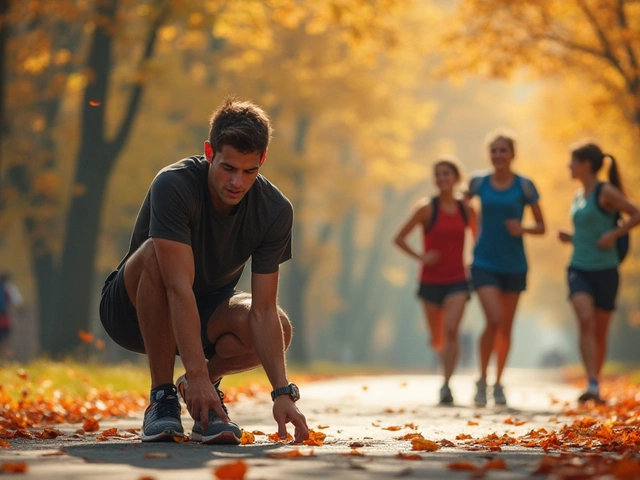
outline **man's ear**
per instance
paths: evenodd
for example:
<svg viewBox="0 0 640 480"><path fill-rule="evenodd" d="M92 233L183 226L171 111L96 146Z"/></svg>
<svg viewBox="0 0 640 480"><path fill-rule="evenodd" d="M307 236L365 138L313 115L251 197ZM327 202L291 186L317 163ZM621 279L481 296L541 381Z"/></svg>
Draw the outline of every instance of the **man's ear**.
<svg viewBox="0 0 640 480"><path fill-rule="evenodd" d="M208 140L204 142L204 149L205 157L208 163L212 162L214 156L214 152L212 147L209 141Z"/></svg>
<svg viewBox="0 0 640 480"><path fill-rule="evenodd" d="M266 159L268 149L265 149L261 158L260 161L259 165L262 166Z"/></svg>

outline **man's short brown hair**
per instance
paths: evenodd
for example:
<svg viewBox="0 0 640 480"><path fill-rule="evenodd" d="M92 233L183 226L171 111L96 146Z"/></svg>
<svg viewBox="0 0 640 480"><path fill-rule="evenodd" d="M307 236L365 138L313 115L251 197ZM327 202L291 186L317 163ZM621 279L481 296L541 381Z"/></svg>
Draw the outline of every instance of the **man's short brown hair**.
<svg viewBox="0 0 640 480"><path fill-rule="evenodd" d="M266 151L273 132L269 118L262 108L248 101L241 101L235 97L228 97L213 113L210 119L209 141L214 151L219 153L224 145L228 145L245 154L257 152L261 155Z"/></svg>

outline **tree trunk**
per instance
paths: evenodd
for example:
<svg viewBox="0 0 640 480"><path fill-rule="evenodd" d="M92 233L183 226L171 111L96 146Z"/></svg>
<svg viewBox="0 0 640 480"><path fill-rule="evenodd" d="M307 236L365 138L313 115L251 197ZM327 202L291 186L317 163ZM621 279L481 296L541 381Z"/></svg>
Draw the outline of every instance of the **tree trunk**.
<svg viewBox="0 0 640 480"><path fill-rule="evenodd" d="M72 352L78 343L78 330L90 331L90 313L92 309L94 262L96 255L98 234L101 223L103 199L108 176L103 173L104 168L96 168L92 169L86 161L81 164L77 178L87 189L83 195L74 198L68 217L69 221L67 229L59 275L60 287L54 327L56 334L49 339L47 350L54 355L58 355ZM108 165L107 159L101 159L97 156L86 156L82 158L94 158L97 165Z"/></svg>
<svg viewBox="0 0 640 480"><path fill-rule="evenodd" d="M306 364L309 360L307 344L307 335L305 305L305 296L310 276L308 267L303 264L304 255L305 231L300 222L295 220L293 230L293 254L288 266L288 275L285 292L283 306L288 313L293 327L294 336L288 352L288 359L299 364ZM310 119L302 115L298 120L296 127L296 136L294 140L294 150L298 155L303 156L306 148L306 142ZM299 190L295 200L294 209L298 211L302 210L304 206L304 181L302 173L298 170L293 173L294 179L293 184L297 186Z"/></svg>
<svg viewBox="0 0 640 480"><path fill-rule="evenodd" d="M59 276L60 287L54 323L44 328L53 328L57 335L46 341L46 351L56 356L73 352L79 343L78 330L90 330L91 310L98 307L92 304L94 267L105 192L111 171L130 134L134 120L139 110L144 86L139 83L134 86L119 129L113 140L107 142L106 137L104 104L107 98L111 71L114 65L111 55L113 40L108 30L116 15L118 4L116 0L101 2L98 7L98 14L104 22L95 28L93 40L88 59L88 66L94 76L84 93L82 132L74 188L75 192L67 218ZM152 25L141 61L141 65L153 55L158 30L167 16L169 4L158 0L158 5L164 5Z"/></svg>
<svg viewBox="0 0 640 480"><path fill-rule="evenodd" d="M4 137L6 130L5 116L6 82L6 49L8 34L6 17L9 10L9 0L0 0L0 17L1 21L0 26L0 183L3 179L3 153Z"/></svg>

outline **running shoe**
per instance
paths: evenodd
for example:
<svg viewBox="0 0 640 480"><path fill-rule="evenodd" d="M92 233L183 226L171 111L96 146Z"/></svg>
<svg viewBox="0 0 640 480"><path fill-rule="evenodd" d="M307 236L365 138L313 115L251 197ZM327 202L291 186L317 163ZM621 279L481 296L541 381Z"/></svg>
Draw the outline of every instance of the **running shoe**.
<svg viewBox="0 0 640 480"><path fill-rule="evenodd" d="M579 396L578 401L580 403L584 403L592 399L595 403L601 404L606 402L600 397L599 388L595 387L589 386L585 392Z"/></svg>
<svg viewBox="0 0 640 480"><path fill-rule="evenodd" d="M499 384L495 384L493 388L493 392L494 402L497 405L505 405L507 404L506 395L505 397L503 386Z"/></svg>
<svg viewBox="0 0 640 480"><path fill-rule="evenodd" d="M209 410L208 425L206 430L203 429L202 424L200 420L195 420L191 435L191 440L205 444L228 444L239 445L242 436L242 432L239 426L232 422L227 423L221 420L217 413L213 410ZM176 383L178 391L183 400L185 399L187 384L186 376L182 375L178 379ZM222 379L220 379L213 384L220 398L223 411L228 412L223 400L225 394L218 388Z"/></svg>
<svg viewBox="0 0 640 480"><path fill-rule="evenodd" d="M152 399L150 404L145 411L141 435L141 441L148 442L175 441L177 438L184 438L184 432L180 417L181 409L177 395L177 390L175 386L169 388L157 391Z"/></svg>
<svg viewBox="0 0 640 480"><path fill-rule="evenodd" d="M453 404L454 401L450 387L447 385L443 385L440 390L440 404L443 405L449 405Z"/></svg>
<svg viewBox="0 0 640 480"><path fill-rule="evenodd" d="M485 378L480 378L476 383L477 390L476 394L474 398L474 403L478 406L485 406L487 403L487 384Z"/></svg>

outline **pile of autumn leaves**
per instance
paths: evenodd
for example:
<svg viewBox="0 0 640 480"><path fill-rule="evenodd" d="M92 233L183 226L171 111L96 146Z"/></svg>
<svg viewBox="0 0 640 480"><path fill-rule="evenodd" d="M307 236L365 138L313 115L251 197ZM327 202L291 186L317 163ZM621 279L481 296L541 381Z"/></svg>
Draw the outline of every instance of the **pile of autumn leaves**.
<svg viewBox="0 0 640 480"><path fill-rule="evenodd" d="M534 474L553 474L554 478L567 479L596 477L606 475L618 479L640 478L640 461L637 457L640 447L640 385L631 383L625 377L605 383L604 393L608 401L605 405L588 404L578 407L565 404L560 416L571 421L556 430L534 429L521 436L491 434L477 439L468 433L460 433L454 440L444 439L436 441L425 439L414 424L399 426L380 427L390 431L408 429L414 431L395 439L410 442L411 452L398 452L396 458L403 460L422 460L421 452L434 452L444 447L476 451L501 452L504 447L517 446L540 449L545 452ZM92 436L99 441L114 439L139 440L139 429L119 430L112 428L100 431L99 421L115 417L125 417L144 408L148 401L145 394L94 390L84 397L70 396L56 390L46 395L24 389L18 398L0 387L0 448L10 448L12 439L53 439L64 434L54 426L67 423L82 425L71 435L77 437ZM482 465L464 461L450 463L446 467L452 470L465 470L478 477L490 470L508 470L509 466L501 457L495 455ZM217 478L244 478L248 466L241 460L218 467L214 472ZM313 450L295 448L280 452L268 453L269 458L297 458L314 456ZM232 402L243 396L250 397L263 392L257 387L228 390L225 401ZM268 435L259 431L244 431L241 443L245 445L256 443L256 436L264 436L267 441L279 442L277 434ZM318 425L304 445L321 448L327 436L321 432L328 425ZM367 444L354 440L344 456L366 457ZM0 464L0 472L26 472L26 464ZM512 425L522 425L527 422L508 417L503 423ZM19 369L15 375L26 380L27 373ZM470 419L467 424L471 427L478 424ZM550 422L561 424L556 418ZM285 442L293 441L290 435Z"/></svg>

